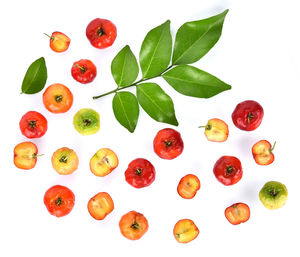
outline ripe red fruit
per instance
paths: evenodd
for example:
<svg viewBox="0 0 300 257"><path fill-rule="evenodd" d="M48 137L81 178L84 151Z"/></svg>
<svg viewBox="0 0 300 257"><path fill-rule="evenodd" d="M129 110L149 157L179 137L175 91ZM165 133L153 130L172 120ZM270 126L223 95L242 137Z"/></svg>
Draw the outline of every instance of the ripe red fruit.
<svg viewBox="0 0 300 257"><path fill-rule="evenodd" d="M86 84L92 82L95 78L97 74L97 70L95 65L90 60L84 59L82 59L78 61L73 63L73 65L71 69L71 73L74 79L79 82L83 84Z"/></svg>
<svg viewBox="0 0 300 257"><path fill-rule="evenodd" d="M260 141L253 145L252 150L252 154L254 159L257 164L262 165L267 165L271 164L274 160L274 156L273 152L276 142L275 142L273 146L268 141L264 140L260 140Z"/></svg>
<svg viewBox="0 0 300 257"><path fill-rule="evenodd" d="M111 21L104 19L96 18L89 23L86 29L86 35L91 44L96 48L101 49L107 48L113 44L115 40L117 35L117 31L116 27Z"/></svg>
<svg viewBox="0 0 300 257"><path fill-rule="evenodd" d="M225 209L225 216L229 222L233 225L237 225L241 223L243 223L249 220L250 216L250 209L248 205L244 203L236 203L230 206Z"/></svg>
<svg viewBox="0 0 300 257"><path fill-rule="evenodd" d="M50 38L50 47L53 51L58 52L62 52L66 51L69 47L70 43L70 39L68 36L61 32L59 32L55 31L57 32L53 32L51 36L45 33L44 34Z"/></svg>
<svg viewBox="0 0 300 257"><path fill-rule="evenodd" d="M258 102L250 100L248 100L238 104L232 114L232 119L235 126L242 130L249 131L255 130L261 124L264 114L263 108L262 107Z"/></svg>
<svg viewBox="0 0 300 257"><path fill-rule="evenodd" d="M184 146L180 133L175 130L170 128L166 128L159 131L155 137L153 143L155 153L160 157L164 159L173 159L180 155L182 153Z"/></svg>
<svg viewBox="0 0 300 257"><path fill-rule="evenodd" d="M240 160L238 158L231 156L222 156L222 157L218 159L214 166L213 171L218 181L227 186L230 185L236 184L242 177L243 172Z"/></svg>
<svg viewBox="0 0 300 257"><path fill-rule="evenodd" d="M75 197L72 191L68 188L64 186L58 185L56 185L47 190L44 196L44 203L46 207L50 214L55 216L57 217L61 217L66 215L70 213L74 206L75 202Z"/></svg>
<svg viewBox="0 0 300 257"><path fill-rule="evenodd" d="M30 111L25 114L22 117L19 123L19 126L22 134L28 138L37 138L41 137L46 133L47 129L47 121L45 117L41 114L38 112L34 111Z"/></svg>
<svg viewBox="0 0 300 257"><path fill-rule="evenodd" d="M147 160L142 158L140 158L133 160L128 166L127 170L125 172L125 178L128 183L132 186L136 188L140 188L148 186L155 180L155 169L153 165Z"/></svg>

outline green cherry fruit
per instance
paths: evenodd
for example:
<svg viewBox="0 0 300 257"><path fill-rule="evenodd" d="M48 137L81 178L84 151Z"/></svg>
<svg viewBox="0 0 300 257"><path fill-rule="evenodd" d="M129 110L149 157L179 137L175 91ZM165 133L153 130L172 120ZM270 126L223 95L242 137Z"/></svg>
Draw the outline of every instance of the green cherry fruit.
<svg viewBox="0 0 300 257"><path fill-rule="evenodd" d="M78 111L75 115L73 119L73 124L75 128L80 134L85 135L90 135L96 133L100 128L100 117L98 113L92 109L84 108Z"/></svg>
<svg viewBox="0 0 300 257"><path fill-rule="evenodd" d="M288 195L288 191L285 185L279 182L273 181L271 181L266 183L260 191L259 193L259 197L261 201L265 207L272 210L275 209L281 208L285 203L287 199Z"/></svg>

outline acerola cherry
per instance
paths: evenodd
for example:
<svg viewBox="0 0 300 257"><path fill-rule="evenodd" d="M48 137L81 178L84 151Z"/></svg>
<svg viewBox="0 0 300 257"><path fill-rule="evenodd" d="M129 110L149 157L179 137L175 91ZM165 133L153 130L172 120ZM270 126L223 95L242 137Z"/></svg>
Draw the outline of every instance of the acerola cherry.
<svg viewBox="0 0 300 257"><path fill-rule="evenodd" d="M264 114L263 108L262 107L258 102L250 100L248 100L238 104L232 114L232 119L235 126L242 130L249 131L255 130L261 124Z"/></svg>
<svg viewBox="0 0 300 257"><path fill-rule="evenodd" d="M44 34L50 38L50 47L53 51L58 52L62 52L66 51L69 47L70 43L70 39L68 36L61 32L59 32L55 31L57 32L53 32L51 36L45 33Z"/></svg>
<svg viewBox="0 0 300 257"><path fill-rule="evenodd" d="M34 143L30 142L22 142L15 146L14 151L14 163L17 168L24 169L26 170L34 168L36 164L38 155L37 156L38 152L37 146Z"/></svg>
<svg viewBox="0 0 300 257"><path fill-rule="evenodd" d="M30 111L25 114L22 117L19 123L20 129L22 134L28 138L37 138L41 137L46 133L47 129L47 121L45 117L41 114L38 112L34 111Z"/></svg>
<svg viewBox="0 0 300 257"><path fill-rule="evenodd" d="M262 165L267 165L271 164L274 160L274 156L273 152L276 142L275 142L273 146L268 141L264 140L260 140L260 141L254 144L252 148L252 154L254 159L257 164Z"/></svg>
<svg viewBox="0 0 300 257"><path fill-rule="evenodd" d="M73 103L73 95L69 89L65 86L62 84L56 83L58 84L53 84L48 87L43 94L43 103L47 110L53 113L64 113L68 111L71 107Z"/></svg>
<svg viewBox="0 0 300 257"><path fill-rule="evenodd" d="M166 128L159 131L155 137L153 143L154 150L156 154L160 157L164 159L173 159L180 155L182 153L184 146L183 140L182 139L180 133L175 130L170 128Z"/></svg>
<svg viewBox="0 0 300 257"><path fill-rule="evenodd" d="M133 160L128 166L127 170L125 172L125 178L128 183L132 186L136 188L140 188L148 186L155 180L155 169L153 165L147 160L142 158L140 158Z"/></svg>
<svg viewBox="0 0 300 257"><path fill-rule="evenodd" d="M135 211L131 211L126 214L122 216L119 222L119 226L121 234L125 237L130 240L137 240L141 238L147 231L149 226L147 220L144 215Z"/></svg>
<svg viewBox="0 0 300 257"><path fill-rule="evenodd" d="M90 214L94 219L99 220L103 220L107 215L113 211L114 207L114 203L111 197L108 193L104 192L100 192L91 198L88 203L88 210Z"/></svg>
<svg viewBox="0 0 300 257"><path fill-rule="evenodd" d="M229 132L228 125L222 120L216 118L212 119L211 119L208 121L206 126L201 126L198 128L205 127L205 134L207 138L207 140L214 142L223 142L227 140Z"/></svg>
<svg viewBox="0 0 300 257"><path fill-rule="evenodd" d="M85 59L81 59L81 60L74 62L71 71L71 73L74 79L79 82L83 84L86 84L92 82L95 78L97 74L97 70L95 65L89 60Z"/></svg>
<svg viewBox="0 0 300 257"><path fill-rule="evenodd" d="M240 160L238 158L231 156L222 156L222 157L218 159L214 166L213 171L218 181L227 186L230 185L236 184L242 177L243 172Z"/></svg>
<svg viewBox="0 0 300 257"><path fill-rule="evenodd" d="M233 225L237 225L241 223L243 223L249 220L250 216L250 209L248 205L244 203L236 203L230 206L225 209L225 216L229 222Z"/></svg>
<svg viewBox="0 0 300 257"><path fill-rule="evenodd" d="M181 179L178 185L177 190L178 194L183 198L187 199L191 199L195 196L197 192L200 188L200 181L197 176L192 174L188 174Z"/></svg>
<svg viewBox="0 0 300 257"><path fill-rule="evenodd" d="M187 243L195 239L199 234L199 230L198 228L192 220L188 219L181 219L183 220L179 220L175 225L173 230L173 234L178 243Z"/></svg>
<svg viewBox="0 0 300 257"><path fill-rule="evenodd" d="M75 202L75 197L72 191L68 188L64 186L58 185L56 185L47 190L44 196L44 203L46 207L50 214L55 216L57 217L61 217L66 215L70 213L74 206Z"/></svg>
<svg viewBox="0 0 300 257"><path fill-rule="evenodd" d="M107 48L113 44L115 40L117 35L117 31L116 27L111 21L104 19L96 18L89 23L86 29L86 35L91 44L96 48L101 49Z"/></svg>

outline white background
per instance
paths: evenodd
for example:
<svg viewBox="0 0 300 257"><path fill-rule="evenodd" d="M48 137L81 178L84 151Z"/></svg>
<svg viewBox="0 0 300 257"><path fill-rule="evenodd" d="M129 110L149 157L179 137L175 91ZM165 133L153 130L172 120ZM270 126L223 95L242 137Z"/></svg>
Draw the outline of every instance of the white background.
<svg viewBox="0 0 300 257"><path fill-rule="evenodd" d="M0 16L1 36L0 44L1 106L0 237L0 256L118 256L254 256L288 256L299 256L299 236L292 233L299 230L299 95L296 91L299 86L299 15L296 1L253 0L249 1L210 0L184 1L36 1L6 1L1 4ZM131 134L115 120L111 107L112 95L96 101L90 97L116 88L110 72L111 61L120 49L128 43L137 57L144 36L152 28L170 19L173 36L184 22L208 17L219 13L228 8L230 9L225 21L221 38L214 48L195 65L232 85L232 89L210 99L198 99L180 95L161 79L156 80L173 99L178 120L180 124L176 129L181 133L186 147L181 156L171 161L160 159L152 150L153 139L158 130L173 126L155 122L142 110L135 133ZM67 114L51 114L42 105L42 92L34 95L20 95L21 84L28 65L41 56L45 57L48 70L47 86L54 83L62 83L68 86L74 95L74 105ZM13 149L15 145L28 139L21 135L18 124L21 116L29 110L39 111L47 117L49 127L45 136L39 139L32 140L44 156L39 158L35 168L28 171L17 169L13 164ZM253 132L240 131L231 122L231 114L237 103L248 99L256 100L264 107L265 115L261 126ZM56 184L68 186L76 196L75 207L69 215L62 218L56 218L48 213L43 203L43 196L46 190ZM85 36L86 25L96 17L111 19L118 28L118 36L113 46L105 50L94 49ZM138 190L125 183L124 172L129 162L138 157L146 158L155 166L157 174L156 179L150 187ZM212 172L215 161L223 155L234 155L241 160L244 171L243 179L235 186L225 187L216 180ZM120 234L118 224L120 217L131 209L142 212L149 220L149 230L140 241L129 241ZM271 211L263 207L258 198L259 189L269 180L276 180L285 184L289 191L288 201L282 209ZM105 178L95 177L89 170L89 160L96 151L103 147L113 148L119 158L119 167ZM99 111L101 118L101 129L97 134L85 137L76 132L72 124L73 115L84 106ZM51 153L64 146L74 149L79 157L79 169L70 176L59 176L51 166ZM87 201L100 191L106 191L113 197L115 210L102 221L95 221L87 211ZM206 124L207 120L215 117L225 120L230 127L230 135L227 141L219 144L207 141L203 131L196 127ZM277 141L274 164L266 167L256 165L251 155L251 146L260 139ZM93 83L86 85L78 84L71 76L70 70L73 62L83 58L90 59L97 65L98 73ZM181 218L192 218L200 230L198 238L188 244L178 244L172 234L174 224ZM195 173L201 181L201 189L193 200L184 200L177 195L176 188L180 178L188 173ZM231 225L224 216L225 207L240 201L249 204L251 211L249 222L236 226ZM43 33L50 34L54 31L62 31L72 39L68 52L59 54L49 50L48 39Z"/></svg>

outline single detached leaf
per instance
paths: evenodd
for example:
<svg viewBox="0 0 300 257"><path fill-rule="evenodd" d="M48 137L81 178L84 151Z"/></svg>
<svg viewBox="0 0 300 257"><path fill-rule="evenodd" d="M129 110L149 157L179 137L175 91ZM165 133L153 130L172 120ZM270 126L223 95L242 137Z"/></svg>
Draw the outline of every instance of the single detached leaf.
<svg viewBox="0 0 300 257"><path fill-rule="evenodd" d="M143 78L152 78L161 74L168 66L170 62L172 51L172 39L170 31L170 22L169 20L161 25L151 30L146 36L142 44L139 56L140 65L142 70Z"/></svg>
<svg viewBox="0 0 300 257"><path fill-rule="evenodd" d="M225 17L229 10L225 10L224 12L212 17L202 20L195 21L184 23L178 30L176 35L173 55L172 60L172 64L189 64L197 61L207 53L217 42L220 38Z"/></svg>
<svg viewBox="0 0 300 257"><path fill-rule="evenodd" d="M231 89L231 86L227 84L210 74L195 67L187 65L180 65L163 74L163 78L177 91L182 94L189 96L197 97L202 98L208 98L218 94L223 91Z"/></svg>
<svg viewBox="0 0 300 257"><path fill-rule="evenodd" d="M113 60L111 66L111 71L114 79L118 86L121 87L127 86L133 83L136 79L138 75L139 71L139 69L137 61L129 46L127 44L116 56Z"/></svg>
<svg viewBox="0 0 300 257"><path fill-rule="evenodd" d="M32 63L29 67L24 77L21 90L22 90L22 93L30 94L34 94L40 92L44 87L46 83L47 77L47 70L45 61L46 60L42 57Z"/></svg>
<svg viewBox="0 0 300 257"><path fill-rule="evenodd" d="M157 121L166 123L178 126L178 122L175 115L174 107L172 99L162 90L160 86L154 83L145 83L137 85L137 98L139 103L148 115L152 118Z"/></svg>
<svg viewBox="0 0 300 257"><path fill-rule="evenodd" d="M131 133L135 130L137 123L139 115L139 107L136 96L129 92L123 91L121 92L117 92L114 97L113 100L113 111L116 118L121 125L128 129Z"/></svg>

